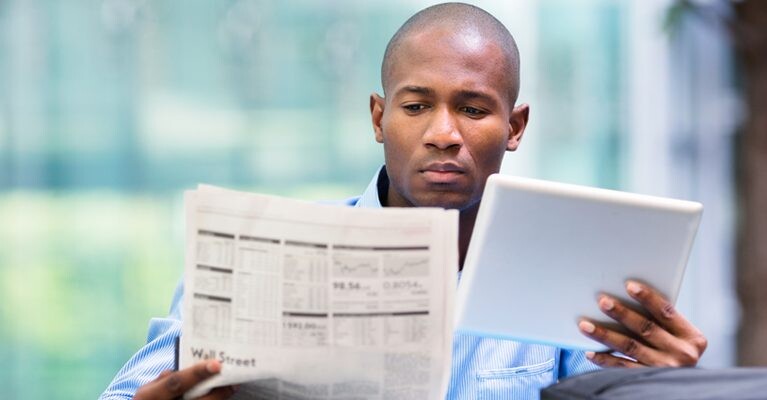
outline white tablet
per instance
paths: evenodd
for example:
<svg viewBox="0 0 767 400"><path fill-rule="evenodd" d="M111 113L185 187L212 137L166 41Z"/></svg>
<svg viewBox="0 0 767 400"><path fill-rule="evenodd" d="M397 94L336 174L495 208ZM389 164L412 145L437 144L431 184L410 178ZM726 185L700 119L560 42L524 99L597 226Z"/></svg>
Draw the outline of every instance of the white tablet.
<svg viewBox="0 0 767 400"><path fill-rule="evenodd" d="M495 174L488 179L465 262L457 296L456 331L477 335L558 346L565 348L599 351L606 350L603 345L584 336L576 326L580 317L605 322L612 321L598 309L597 298L602 292L636 305L625 292L625 280L632 279L649 284L675 303L702 212L700 203Z"/></svg>

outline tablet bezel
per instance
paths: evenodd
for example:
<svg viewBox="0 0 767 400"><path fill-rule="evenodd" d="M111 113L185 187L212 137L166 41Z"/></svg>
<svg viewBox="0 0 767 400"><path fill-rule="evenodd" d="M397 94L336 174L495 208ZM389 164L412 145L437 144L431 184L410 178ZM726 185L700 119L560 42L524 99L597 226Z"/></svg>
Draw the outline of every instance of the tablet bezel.
<svg viewBox="0 0 767 400"><path fill-rule="evenodd" d="M701 203L497 174L493 174L487 181L464 266L456 300L456 332L582 350L605 351L605 346L583 335L577 328L577 320L584 318L617 326L598 309L597 298L602 293L607 293L638 309L638 304L625 293L624 284L627 279L635 279L654 287L672 301L676 301L702 212ZM588 265L554 266L545 263L563 259L577 260ZM598 254L606 255L608 265L600 265ZM619 259L628 253L631 262ZM651 267L642 266L643 261L653 263ZM575 252L570 259L563 251ZM634 239L620 240L620 234ZM566 224L580 224L581 229ZM532 226L536 220L542 227ZM584 274L598 276L584 278ZM554 226L561 220L561 227Z"/></svg>

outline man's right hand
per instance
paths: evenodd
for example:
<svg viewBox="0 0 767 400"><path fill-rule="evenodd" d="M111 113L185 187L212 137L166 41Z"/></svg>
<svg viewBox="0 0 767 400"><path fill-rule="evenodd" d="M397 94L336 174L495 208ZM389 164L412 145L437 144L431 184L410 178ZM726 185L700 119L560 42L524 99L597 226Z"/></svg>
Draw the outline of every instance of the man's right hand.
<svg viewBox="0 0 767 400"><path fill-rule="evenodd" d="M201 362L187 368L177 371L165 371L160 374L158 378L139 388L133 400L170 400L175 399L181 396L188 390L197 384L210 377L217 374L221 371L221 363L215 360ZM228 386L214 389L206 395L198 399L204 400L220 400L229 398L235 391L234 387Z"/></svg>

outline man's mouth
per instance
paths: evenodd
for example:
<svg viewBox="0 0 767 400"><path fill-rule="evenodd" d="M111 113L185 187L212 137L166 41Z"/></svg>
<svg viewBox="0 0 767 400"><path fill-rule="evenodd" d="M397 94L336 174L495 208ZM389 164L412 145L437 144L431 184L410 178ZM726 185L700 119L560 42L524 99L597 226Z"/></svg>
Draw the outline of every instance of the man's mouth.
<svg viewBox="0 0 767 400"><path fill-rule="evenodd" d="M428 181L432 183L439 183L444 184L453 183L465 173L465 171L459 164L448 162L436 162L427 165L426 167L420 170L421 175Z"/></svg>

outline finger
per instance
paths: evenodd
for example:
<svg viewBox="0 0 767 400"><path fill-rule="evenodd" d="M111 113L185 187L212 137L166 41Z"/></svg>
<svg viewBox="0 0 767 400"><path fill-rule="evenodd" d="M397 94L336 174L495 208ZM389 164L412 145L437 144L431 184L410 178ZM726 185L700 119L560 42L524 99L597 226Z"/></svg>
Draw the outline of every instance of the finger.
<svg viewBox="0 0 767 400"><path fill-rule="evenodd" d="M666 356L662 353L645 345L638 340L633 338L598 325L586 320L581 320L578 325L580 330L589 337L603 344L612 349L636 360L640 363L648 365L661 365L665 363Z"/></svg>
<svg viewBox="0 0 767 400"><path fill-rule="evenodd" d="M236 386L226 386L224 387L219 387L212 390L204 396L199 398L198 400L222 400L230 398L236 391Z"/></svg>
<svg viewBox="0 0 767 400"><path fill-rule="evenodd" d="M615 367L634 368L639 368L644 366L629 359L615 356L609 353L602 353L586 352L586 357L592 362L597 365L607 368Z"/></svg>
<svg viewBox="0 0 767 400"><path fill-rule="evenodd" d="M201 362L182 370L169 373L142 387L136 393L134 400L156 400L173 399L181 395L198 383L220 372L221 368L221 364L216 360L210 360Z"/></svg>
<svg viewBox="0 0 767 400"><path fill-rule="evenodd" d="M630 331L634 333L645 342L657 349L667 349L675 345L678 340L670 333L658 325L652 320L626 306L616 299L606 295L601 295L598 303L601 310L607 315L624 326Z"/></svg>
<svg viewBox="0 0 767 400"><path fill-rule="evenodd" d="M679 314L673 305L662 295L654 289L638 282L629 280L626 284L626 289L629 295L640 303L653 317L661 326L675 336L685 338L689 338L698 336L702 336L701 332L683 316Z"/></svg>

